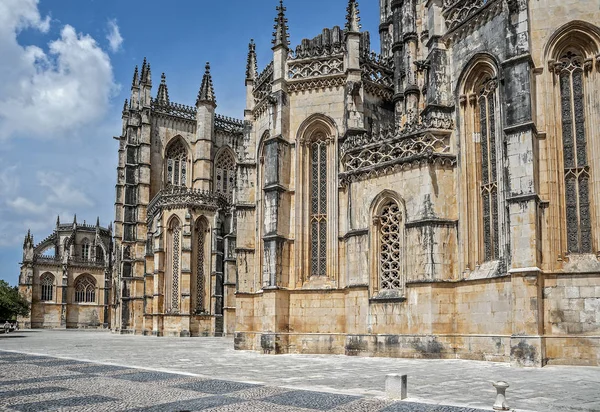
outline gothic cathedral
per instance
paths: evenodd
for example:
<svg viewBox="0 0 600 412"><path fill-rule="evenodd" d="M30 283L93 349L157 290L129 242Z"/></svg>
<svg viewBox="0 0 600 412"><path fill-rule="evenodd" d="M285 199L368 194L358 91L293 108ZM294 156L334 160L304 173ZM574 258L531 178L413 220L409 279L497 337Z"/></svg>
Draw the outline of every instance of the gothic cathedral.
<svg viewBox="0 0 600 412"><path fill-rule="evenodd" d="M259 73L255 47L269 47L250 42L246 70L246 109L240 121L219 115L208 63L194 107L171 102L164 74L154 95L149 62L135 70L130 99L124 104L119 156L110 294L110 320L113 331L159 336L234 336L234 348L269 353L319 353L378 356L480 359L533 367L554 364L600 365L600 10L596 0L380 0L380 53L371 52L370 33L361 30L358 2L349 0L344 27L333 26L291 48L284 2L277 6L271 60Z"/></svg>

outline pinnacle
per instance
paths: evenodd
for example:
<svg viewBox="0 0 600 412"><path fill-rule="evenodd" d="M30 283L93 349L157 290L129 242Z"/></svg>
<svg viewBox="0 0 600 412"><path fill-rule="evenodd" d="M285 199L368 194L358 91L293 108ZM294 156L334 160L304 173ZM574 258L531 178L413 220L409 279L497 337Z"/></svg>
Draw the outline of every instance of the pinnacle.
<svg viewBox="0 0 600 412"><path fill-rule="evenodd" d="M273 34L274 37L272 41L274 47L280 46L289 47L289 34L288 32L289 28L287 24L288 20L285 16L286 6L285 8L283 4L283 0L280 0L280 4L276 9L278 12L277 16L275 19L275 23L274 27L275 31Z"/></svg>
<svg viewBox="0 0 600 412"><path fill-rule="evenodd" d="M196 104L209 102L208 103L216 104L216 99L211 75L210 70L210 64L211 63L207 62L205 68L205 73L203 77Z"/></svg>
<svg viewBox="0 0 600 412"><path fill-rule="evenodd" d="M258 69L257 65L256 46L252 38L247 49L249 49L248 54L246 72L246 79L254 79L257 77L257 73Z"/></svg>
<svg viewBox="0 0 600 412"><path fill-rule="evenodd" d="M138 66L136 65L135 67L133 79L132 83L132 87L137 85L139 82L139 77Z"/></svg>
<svg viewBox="0 0 600 412"><path fill-rule="evenodd" d="M349 0L347 8L346 25L346 29L350 32L360 32L361 27L360 22L359 9L359 5L357 0Z"/></svg>
<svg viewBox="0 0 600 412"><path fill-rule="evenodd" d="M157 97L157 101L162 104L168 104L170 103L167 84L166 83L166 77L165 73L162 73L161 78L161 84L159 85Z"/></svg>

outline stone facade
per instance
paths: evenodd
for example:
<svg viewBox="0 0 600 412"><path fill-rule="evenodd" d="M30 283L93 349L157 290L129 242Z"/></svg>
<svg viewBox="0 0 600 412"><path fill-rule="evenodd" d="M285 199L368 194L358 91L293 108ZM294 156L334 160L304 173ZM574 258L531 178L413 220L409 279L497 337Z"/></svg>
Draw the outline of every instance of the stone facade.
<svg viewBox="0 0 600 412"><path fill-rule="evenodd" d="M112 228L101 228L98 220L96 225L78 224L75 217L73 223L62 225L58 219L53 233L37 245L34 244L33 235L27 233L23 247L23 260L19 280L19 290L31 305L30 316L17 318L21 327L58 329L65 328L108 328L112 322L110 317L112 262Z"/></svg>
<svg viewBox="0 0 600 412"><path fill-rule="evenodd" d="M380 0L380 54L371 51L369 33L361 31L358 2L349 0L345 28L335 26L291 49L284 4L278 6L272 49L274 58L259 74L254 41L249 46L246 75L246 108L243 121L220 118L214 111L216 106L208 68L194 109L170 103L164 79L156 99L150 99L150 66L144 63L141 78L135 72L131 102L125 102L117 191L115 288L120 290L113 328L123 331L174 335L235 334L235 347L270 353L325 353L357 355L481 359L531 366L550 364L600 365L600 129L594 120L600 117L600 11L595 0ZM235 191L229 192L219 184L218 156L226 152L236 161ZM177 175L185 164L186 179L170 178L166 154L174 141L182 147L171 158Z"/></svg>
<svg viewBox="0 0 600 412"><path fill-rule="evenodd" d="M116 193L114 289L119 298L113 308L113 329L122 333L140 333L158 336L213 336L232 332L234 321L235 261L231 253L235 246L235 236L232 232L232 197L235 180L236 161L243 136L244 122L215 114L216 100L208 63L195 108L170 102L164 73L155 99L151 97L152 80L150 64L144 61L141 72L135 69L130 100L125 102L123 113L123 129L120 137L118 175Z"/></svg>

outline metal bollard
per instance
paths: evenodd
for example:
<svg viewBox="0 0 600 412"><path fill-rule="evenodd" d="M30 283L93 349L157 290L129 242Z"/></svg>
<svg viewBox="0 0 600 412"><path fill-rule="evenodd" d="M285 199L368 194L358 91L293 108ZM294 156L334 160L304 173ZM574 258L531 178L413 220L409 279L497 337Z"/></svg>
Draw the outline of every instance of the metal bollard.
<svg viewBox="0 0 600 412"><path fill-rule="evenodd" d="M407 398L407 375L405 374L401 375L397 374L390 374L386 376L386 381L385 386L386 396L391 399L396 399L403 400Z"/></svg>
<svg viewBox="0 0 600 412"><path fill-rule="evenodd" d="M508 382L500 381L491 384L495 387L497 391L497 395L496 400L493 406L493 410L504 411L510 410L510 409L506 401L506 390L509 386Z"/></svg>

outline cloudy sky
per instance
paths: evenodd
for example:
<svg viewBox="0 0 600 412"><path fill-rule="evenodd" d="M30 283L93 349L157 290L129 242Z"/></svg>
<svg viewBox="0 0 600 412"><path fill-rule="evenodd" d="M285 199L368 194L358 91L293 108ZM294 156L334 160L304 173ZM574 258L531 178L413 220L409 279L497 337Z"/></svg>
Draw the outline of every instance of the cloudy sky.
<svg viewBox="0 0 600 412"><path fill-rule="evenodd" d="M124 99L128 97L134 68L146 57L151 62L155 94L162 72L166 73L171 101L194 105L206 61L211 62L219 113L238 118L244 116L244 80L247 46L250 37L256 40L260 71L272 57L271 42L277 0L239 0L217 1L175 0L168 2L155 0L0 0L0 217L0 278L17 284L24 235L31 228L36 243L50 234L59 214L62 222L70 222L76 212L78 221L95 222L97 215L104 227L112 220L118 143L111 138L121 132L120 114ZM303 37L315 37L325 27L344 26L347 0L286 0L292 45L298 44ZM373 47L377 49L378 1L371 0L361 3L362 28L372 32Z"/></svg>

